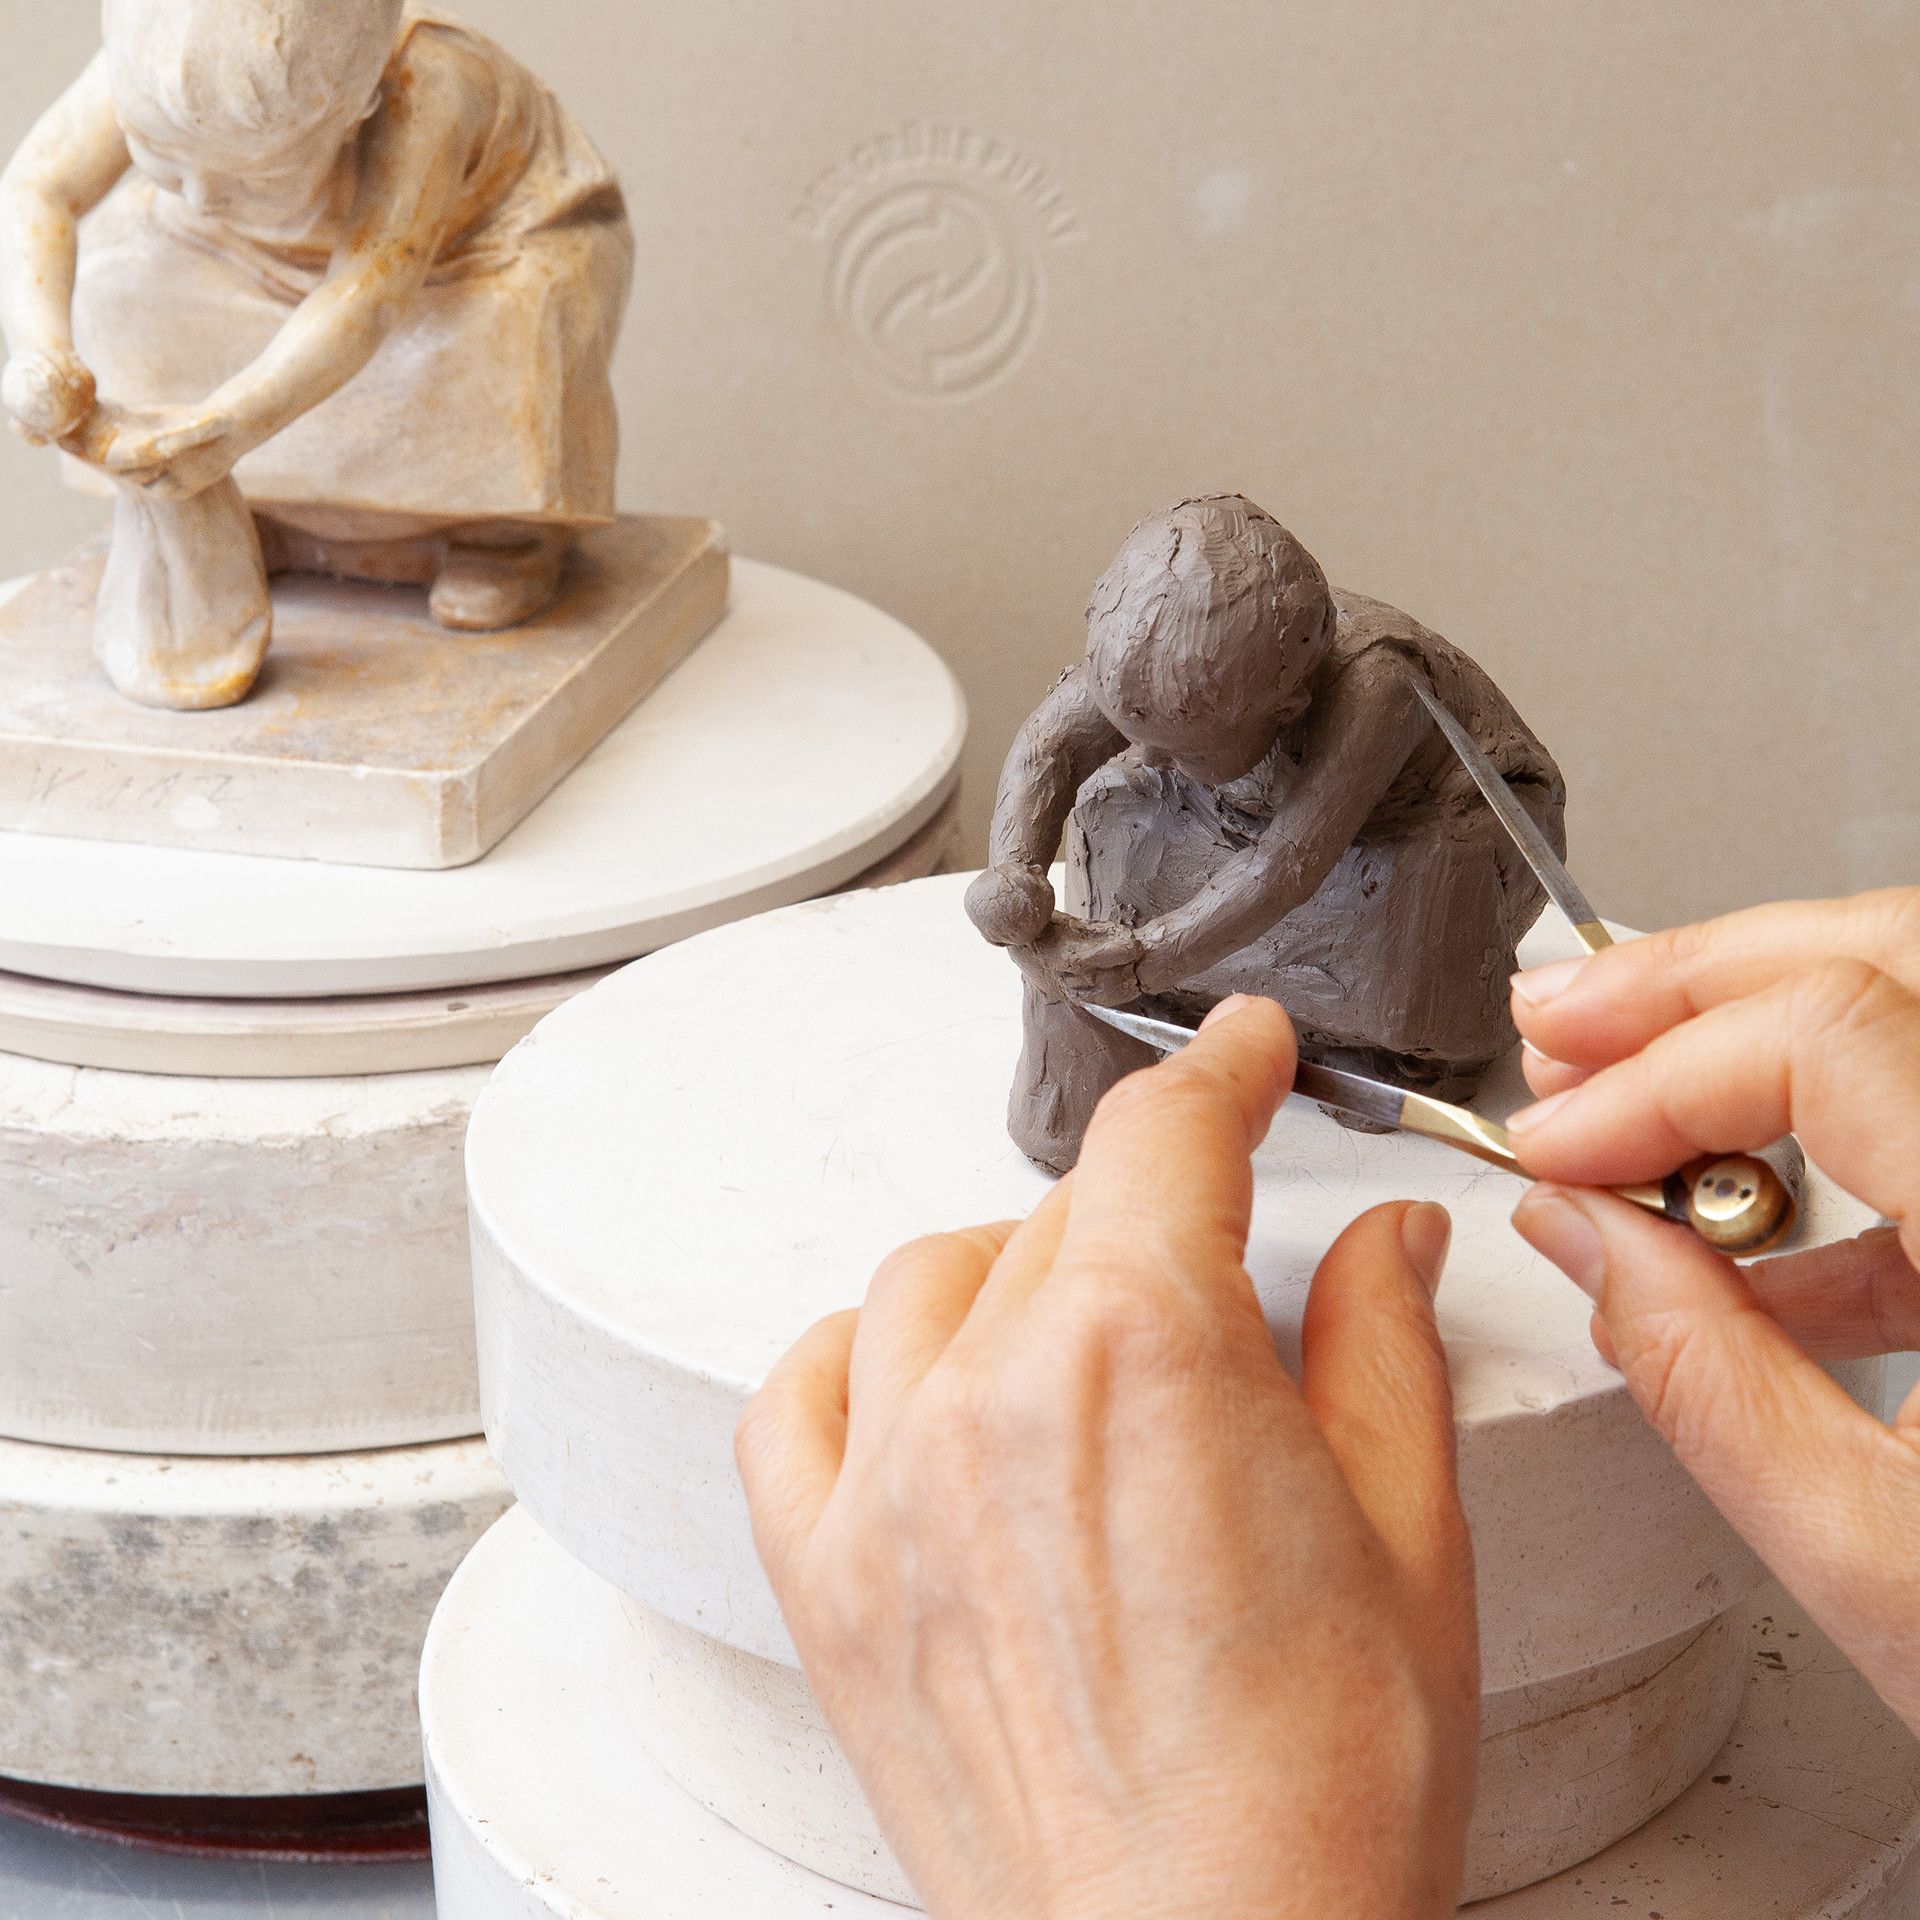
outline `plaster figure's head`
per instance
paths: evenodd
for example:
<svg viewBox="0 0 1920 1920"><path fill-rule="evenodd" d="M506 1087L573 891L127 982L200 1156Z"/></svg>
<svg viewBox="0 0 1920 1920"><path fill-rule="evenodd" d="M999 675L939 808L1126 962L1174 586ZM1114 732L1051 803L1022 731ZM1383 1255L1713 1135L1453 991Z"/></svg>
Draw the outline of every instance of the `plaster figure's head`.
<svg viewBox="0 0 1920 1920"><path fill-rule="evenodd" d="M195 212L214 218L233 217L264 233L295 232L318 212L342 149L372 112L401 28L404 0L103 0L103 23L110 81L118 115L134 164L161 188L184 197Z"/></svg>
<svg viewBox="0 0 1920 1920"><path fill-rule="evenodd" d="M1312 699L1312 679L1334 635L1335 613L1328 582L1310 554L1273 517L1238 495L1188 500L1137 525L1096 587L1088 612L1087 683L1093 699L1119 732L1207 786L1227 784L1253 770Z"/></svg>

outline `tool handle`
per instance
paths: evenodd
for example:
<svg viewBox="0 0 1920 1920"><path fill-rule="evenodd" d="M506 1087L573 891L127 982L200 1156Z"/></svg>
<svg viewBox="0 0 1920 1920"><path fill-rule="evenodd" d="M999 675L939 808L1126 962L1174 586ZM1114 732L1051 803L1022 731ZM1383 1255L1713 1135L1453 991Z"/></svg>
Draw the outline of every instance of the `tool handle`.
<svg viewBox="0 0 1920 1920"><path fill-rule="evenodd" d="M1795 1196L1770 1163L1748 1154L1700 1157L1669 1177L1661 1190L1666 1216L1686 1225L1717 1251L1736 1256L1756 1256L1778 1245L1791 1231L1798 1213Z"/></svg>

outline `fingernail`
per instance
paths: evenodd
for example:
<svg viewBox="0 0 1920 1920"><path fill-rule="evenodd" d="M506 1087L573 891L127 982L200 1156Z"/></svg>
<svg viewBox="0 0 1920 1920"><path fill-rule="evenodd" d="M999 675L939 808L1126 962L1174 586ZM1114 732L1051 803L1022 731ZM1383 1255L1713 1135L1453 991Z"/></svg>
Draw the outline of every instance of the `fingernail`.
<svg viewBox="0 0 1920 1920"><path fill-rule="evenodd" d="M1509 1132L1522 1134L1529 1133L1548 1121L1570 1100L1577 1089L1567 1089L1520 1109L1510 1116L1506 1124Z"/></svg>
<svg viewBox="0 0 1920 1920"><path fill-rule="evenodd" d="M1437 1294L1444 1270L1452 1233L1452 1221L1446 1209L1437 1203L1421 1202L1410 1207L1402 1217L1401 1237L1407 1257L1422 1280L1431 1298Z"/></svg>
<svg viewBox="0 0 1920 1920"><path fill-rule="evenodd" d="M1585 957L1576 957L1514 974L1510 982L1513 993L1528 1006L1539 1007L1562 995L1571 986L1587 964Z"/></svg>
<svg viewBox="0 0 1920 1920"><path fill-rule="evenodd" d="M1523 1238L1587 1294L1597 1299L1605 1279L1606 1259L1604 1243L1596 1227L1576 1202L1561 1189L1537 1185L1522 1198L1513 1215L1513 1224Z"/></svg>
<svg viewBox="0 0 1920 1920"><path fill-rule="evenodd" d="M1200 1024L1202 1030L1223 1019L1227 1018L1253 1004L1255 996L1243 993L1236 993L1217 1003L1206 1015Z"/></svg>

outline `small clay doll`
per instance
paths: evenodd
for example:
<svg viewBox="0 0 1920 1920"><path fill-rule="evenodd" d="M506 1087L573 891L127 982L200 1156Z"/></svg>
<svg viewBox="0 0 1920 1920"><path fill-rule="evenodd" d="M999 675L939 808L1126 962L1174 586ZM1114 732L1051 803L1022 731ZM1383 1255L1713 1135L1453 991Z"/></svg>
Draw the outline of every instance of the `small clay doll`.
<svg viewBox="0 0 1920 1920"><path fill-rule="evenodd" d="M1024 726L1002 772L986 870L968 893L969 913L987 939L1011 949L1026 978L1024 1046L1009 1109L1012 1138L1033 1160L1056 1172L1072 1166L1098 1097L1152 1054L1081 1011L1076 1002L1132 1005L1188 1020L1236 990L1266 994L1287 1006L1310 1056L1457 1099L1516 1038L1506 1008L1517 943L1545 904L1541 889L1411 690L1409 675L1421 674L1491 757L1556 847L1564 850L1564 785L1556 765L1485 673L1454 646L1388 605L1330 587L1312 556L1270 516L1241 497L1190 500L1137 526L1093 593L1086 654ZM1066 827L1067 913L1057 913L1047 869Z"/></svg>
<svg viewBox="0 0 1920 1920"><path fill-rule="evenodd" d="M0 182L0 317L11 353L0 392L22 432L56 444L122 489L108 578L122 621L95 623L101 652L122 690L159 705L217 705L242 696L250 679L244 581L248 572L302 569L429 587L432 616L445 627L481 630L517 625L548 604L578 528L611 518L617 430L608 367L632 273L632 242L617 181L551 93L495 45L447 16L396 0L104 0L104 49L33 130ZM226 619L225 656L186 630ZM169 631L170 594L195 611Z"/></svg>

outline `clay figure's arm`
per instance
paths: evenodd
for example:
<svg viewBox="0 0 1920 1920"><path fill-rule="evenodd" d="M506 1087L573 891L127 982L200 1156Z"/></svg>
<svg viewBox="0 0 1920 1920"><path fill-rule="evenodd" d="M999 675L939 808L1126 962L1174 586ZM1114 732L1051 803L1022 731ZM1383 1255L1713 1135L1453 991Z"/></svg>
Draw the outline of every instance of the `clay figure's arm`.
<svg viewBox="0 0 1920 1920"><path fill-rule="evenodd" d="M34 126L0 178L0 320L10 355L4 377L4 404L25 436L38 441L58 439L85 418L94 401L94 378L74 351L71 310L77 265L79 221L104 198L130 166L129 152L118 125L103 52Z"/></svg>
<svg viewBox="0 0 1920 1920"><path fill-rule="evenodd" d="M1397 661L1376 652L1354 663L1321 695L1309 724L1301 776L1258 841L1220 866L1190 901L1138 929L1145 954L1137 966L1141 989L1152 994L1172 988L1251 943L1316 892L1387 792L1430 724Z"/></svg>
<svg viewBox="0 0 1920 1920"><path fill-rule="evenodd" d="M1127 744L1124 738L1103 715L1087 690L1082 669L1069 670L1020 730L1003 768L989 838L989 865L968 891L967 910L983 936L997 945L1025 946L1037 939L1051 923L1055 901L1047 874L1079 789L1088 777Z"/></svg>
<svg viewBox="0 0 1920 1920"><path fill-rule="evenodd" d="M491 96L458 56L421 55L419 39L385 83L380 107L360 136L360 169L346 234L321 285L298 306L264 353L197 406L118 430L97 457L124 480L187 496L221 477L244 455L336 392L369 362L423 287L465 184L468 166L491 118Z"/></svg>

